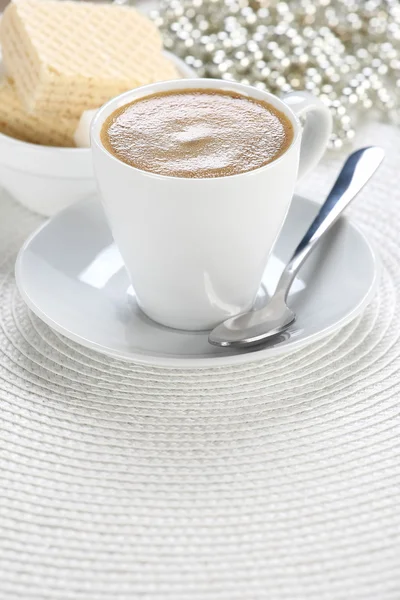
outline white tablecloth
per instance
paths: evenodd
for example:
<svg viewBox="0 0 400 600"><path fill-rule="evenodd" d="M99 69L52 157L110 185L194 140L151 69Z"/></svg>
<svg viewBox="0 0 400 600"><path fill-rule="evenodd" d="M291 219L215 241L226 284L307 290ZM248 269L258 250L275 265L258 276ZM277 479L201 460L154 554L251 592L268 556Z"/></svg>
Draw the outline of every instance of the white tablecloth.
<svg viewBox="0 0 400 600"><path fill-rule="evenodd" d="M388 151L387 161L350 211L377 246L384 268L378 296L362 317L328 339L288 356L232 368L184 371L128 365L91 352L57 335L30 313L19 298L13 275L14 259L22 240L42 221L2 195L0 209L0 599L55 600L262 600L399 600L400 596L400 188L400 142L398 129L374 125L364 132L363 140L382 144ZM322 200L342 159L329 157L298 189L303 193Z"/></svg>

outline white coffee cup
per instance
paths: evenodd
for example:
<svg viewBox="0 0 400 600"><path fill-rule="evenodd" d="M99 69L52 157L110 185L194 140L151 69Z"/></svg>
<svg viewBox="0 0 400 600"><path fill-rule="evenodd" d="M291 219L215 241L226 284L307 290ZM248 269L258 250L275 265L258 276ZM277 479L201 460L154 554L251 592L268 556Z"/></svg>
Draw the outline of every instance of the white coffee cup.
<svg viewBox="0 0 400 600"><path fill-rule="evenodd" d="M190 330L208 330L228 317L251 309L258 291L263 273L274 244L281 230L293 196L296 181L318 162L325 150L331 130L331 114L321 101L306 92L295 92L286 96L283 101L271 94L255 88L221 80L194 79L163 82L135 89L113 99L102 107L92 123L91 138L95 172L103 203L113 234L130 276L140 307L152 319L169 327ZM149 173L123 163L106 150L101 141L101 128L108 116L118 108L138 98L164 91L199 88L235 91L253 98L266 101L284 113L293 124L294 136L291 145L278 159L256 170L231 176L215 178L180 178ZM306 119L303 132L298 117L304 115Z"/></svg>

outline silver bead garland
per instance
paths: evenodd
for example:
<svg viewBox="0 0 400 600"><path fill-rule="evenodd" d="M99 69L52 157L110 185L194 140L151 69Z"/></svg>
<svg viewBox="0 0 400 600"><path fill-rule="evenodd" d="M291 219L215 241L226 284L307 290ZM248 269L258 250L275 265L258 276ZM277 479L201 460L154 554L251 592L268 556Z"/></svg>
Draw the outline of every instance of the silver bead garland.
<svg viewBox="0 0 400 600"><path fill-rule="evenodd" d="M180 56L202 77L214 77L238 81L268 90L278 95L294 90L306 89L318 96L333 111L334 131L330 141L331 148L338 149L354 138L357 119L366 115L385 119L400 125L400 0L291 0L286 2L274 0L160 0L159 9L151 14L162 33L165 47Z"/></svg>

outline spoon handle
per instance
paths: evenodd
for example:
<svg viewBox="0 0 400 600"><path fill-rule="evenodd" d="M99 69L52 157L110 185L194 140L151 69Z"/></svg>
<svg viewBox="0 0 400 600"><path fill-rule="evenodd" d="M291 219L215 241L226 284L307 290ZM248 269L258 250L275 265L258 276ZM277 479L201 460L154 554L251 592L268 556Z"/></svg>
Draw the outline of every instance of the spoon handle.
<svg viewBox="0 0 400 600"><path fill-rule="evenodd" d="M350 203L358 194L376 171L384 157L384 150L379 147L368 147L356 151L349 156L342 169L330 192L311 225L296 249L280 278L274 295L281 295L286 300L291 285L297 273L304 262L324 235L332 226Z"/></svg>

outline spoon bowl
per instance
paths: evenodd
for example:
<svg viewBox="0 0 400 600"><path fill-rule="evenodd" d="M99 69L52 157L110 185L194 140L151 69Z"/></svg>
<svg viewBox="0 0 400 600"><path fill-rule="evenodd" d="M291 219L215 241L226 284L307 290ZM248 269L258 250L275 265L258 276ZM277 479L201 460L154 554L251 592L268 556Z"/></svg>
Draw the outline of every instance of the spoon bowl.
<svg viewBox="0 0 400 600"><path fill-rule="evenodd" d="M262 343L270 337L275 336L281 333L295 320L296 316L294 312L290 310L281 296L274 296L262 310L264 315L265 321L260 324L257 310L230 318L213 330L212 335L209 340L213 345L224 347L246 347L256 345ZM243 331L246 331L246 338L243 337Z"/></svg>

